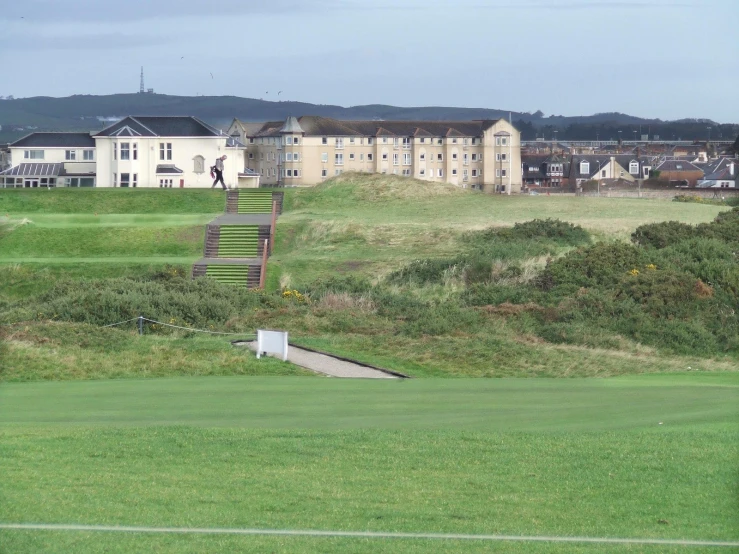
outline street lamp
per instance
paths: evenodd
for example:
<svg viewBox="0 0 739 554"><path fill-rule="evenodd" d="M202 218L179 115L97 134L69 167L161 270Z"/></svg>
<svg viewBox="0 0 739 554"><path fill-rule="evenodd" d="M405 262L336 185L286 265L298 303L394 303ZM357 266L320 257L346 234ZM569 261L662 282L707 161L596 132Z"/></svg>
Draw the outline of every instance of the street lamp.
<svg viewBox="0 0 739 554"><path fill-rule="evenodd" d="M600 196L600 178L601 166L601 162L600 160L596 160L598 164L598 171L596 180L597 182L597 192L599 198Z"/></svg>

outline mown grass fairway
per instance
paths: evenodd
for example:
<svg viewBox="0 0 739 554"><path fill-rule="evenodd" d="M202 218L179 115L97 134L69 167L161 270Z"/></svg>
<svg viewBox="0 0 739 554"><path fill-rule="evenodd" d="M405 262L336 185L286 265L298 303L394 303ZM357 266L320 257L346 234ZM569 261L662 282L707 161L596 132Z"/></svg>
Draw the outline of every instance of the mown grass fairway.
<svg viewBox="0 0 739 554"><path fill-rule="evenodd" d="M736 418L739 383L730 375L695 375L601 380L414 381L383 383L310 379L220 378L72 383L5 384L0 392L1 521L165 526L348 530L659 538L736 539L735 464L739 434ZM129 548L170 552L224 544L249 550L367 552L382 550L418 552L423 548L476 552L483 548L473 542L436 545L430 541L240 537L122 537L106 534L2 531L0 545L14 551L41 550L60 543L81 552ZM508 543L489 548L518 552L577 552L576 547ZM673 548L640 548L588 545L587 552L680 551Z"/></svg>

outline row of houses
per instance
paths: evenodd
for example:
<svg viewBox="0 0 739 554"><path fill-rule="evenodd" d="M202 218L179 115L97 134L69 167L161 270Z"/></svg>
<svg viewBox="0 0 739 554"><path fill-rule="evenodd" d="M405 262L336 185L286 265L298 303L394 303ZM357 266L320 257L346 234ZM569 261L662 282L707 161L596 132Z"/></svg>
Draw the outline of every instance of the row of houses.
<svg viewBox="0 0 739 554"><path fill-rule="evenodd" d="M342 121L312 116L255 124L234 120L226 133L194 117L173 117L129 116L100 131L91 133L33 133L9 145L10 167L0 173L0 187L209 187L212 183L209 169L221 155L226 155L224 179L229 187L280 186L311 186L346 171L391 174L449 183L462 187L509 194L521 191L520 133L506 120L451 122L405 121L400 122Z"/></svg>
<svg viewBox="0 0 739 554"><path fill-rule="evenodd" d="M225 154L224 179L229 188L267 186L312 186L344 172L391 174L507 195L538 186L575 190L588 181L610 181L629 182L657 180L671 186L737 188L736 160L725 157L711 160L700 148L685 152L657 153L636 149L628 153L607 151L580 153L563 149L546 154L522 153L520 134L506 119L467 121L342 121L317 116L290 117L283 121L249 123L234 119L226 133L194 117L128 116L99 131L88 133L33 133L9 145L8 168L0 172L0 187L162 187L203 188L212 186L210 167Z"/></svg>
<svg viewBox="0 0 739 554"><path fill-rule="evenodd" d="M646 181L660 185L687 188L737 188L737 175L739 168L739 160L732 157L721 157L711 160L700 161L674 157L642 155L638 152L630 154L613 154L604 152L597 154L571 154L557 153L549 155L523 154L522 159L522 180L525 189L538 188L565 188L569 190L579 190L585 183L593 181L598 182L632 184Z"/></svg>

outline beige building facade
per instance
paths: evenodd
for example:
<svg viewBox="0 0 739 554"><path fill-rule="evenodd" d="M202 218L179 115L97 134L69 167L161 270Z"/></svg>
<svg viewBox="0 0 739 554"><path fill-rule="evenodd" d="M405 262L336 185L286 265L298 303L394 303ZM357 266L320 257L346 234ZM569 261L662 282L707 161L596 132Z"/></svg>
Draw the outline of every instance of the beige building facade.
<svg viewBox="0 0 739 554"><path fill-rule="evenodd" d="M407 176L422 180L445 182L461 187L501 193L520 192L522 180L520 134L507 120L473 121L345 121L313 116L305 116L257 125L234 120L228 132L246 146L245 167L259 174L262 185L311 186L348 171Z"/></svg>

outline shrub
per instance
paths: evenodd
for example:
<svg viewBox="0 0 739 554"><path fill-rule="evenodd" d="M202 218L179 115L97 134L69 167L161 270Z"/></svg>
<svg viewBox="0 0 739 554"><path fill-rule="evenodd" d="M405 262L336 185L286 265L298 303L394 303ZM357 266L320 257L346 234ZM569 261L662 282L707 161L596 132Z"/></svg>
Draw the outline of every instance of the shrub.
<svg viewBox="0 0 739 554"><path fill-rule="evenodd" d="M497 239L535 241L547 240L560 245L578 246L590 242L590 234L581 226L555 219L538 219L515 224L510 228L492 228L485 230L465 234L466 239L477 246L484 247L486 243Z"/></svg>
<svg viewBox="0 0 739 554"><path fill-rule="evenodd" d="M676 221L663 222L643 225L638 227L630 237L633 243L643 247L665 248L666 247L684 240L694 238L697 234L696 228L688 224Z"/></svg>
<svg viewBox="0 0 739 554"><path fill-rule="evenodd" d="M608 285L613 285L620 281L623 275L632 269L642 267L651 263L643 251L631 245L622 243L597 243L597 244L570 252L561 258L548 263L539 281L544 290L550 290L556 286L568 285L572 288Z"/></svg>
<svg viewBox="0 0 739 554"><path fill-rule="evenodd" d="M713 289L698 279L684 272L666 270L664 271L644 272L637 275L623 278L615 290L615 299L628 298L641 305L646 312L655 317L666 318L683 318L694 314L701 310L696 302L713 296Z"/></svg>

